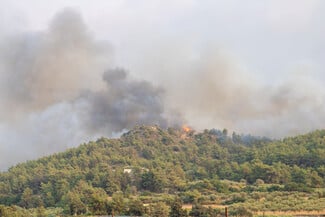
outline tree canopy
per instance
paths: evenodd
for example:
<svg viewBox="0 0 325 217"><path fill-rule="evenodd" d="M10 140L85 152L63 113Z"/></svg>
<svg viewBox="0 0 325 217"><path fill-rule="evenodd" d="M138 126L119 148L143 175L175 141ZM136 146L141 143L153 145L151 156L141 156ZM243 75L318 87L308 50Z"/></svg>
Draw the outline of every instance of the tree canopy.
<svg viewBox="0 0 325 217"><path fill-rule="evenodd" d="M221 181L228 180L247 184L246 190L255 189L262 184L273 184L268 191L297 191L308 192L312 188L323 188L325 181L325 130L318 130L308 134L277 140L234 133L230 136L227 130L222 131L214 129L201 132L187 131L175 128L163 129L156 126L138 126L116 139L101 138L94 142L90 142L57 154L13 166L8 171L0 173L0 204L9 206L16 205L24 208L49 207L60 207L72 215L89 212L97 214L107 213L112 211L124 213L124 198L129 196L150 193L167 193L181 196L183 201L193 203L205 192L217 192L221 193L237 191L234 187ZM143 214L144 210L140 205L138 199L130 202L130 212ZM182 212L176 201L170 210L161 205L157 213ZM112 201L107 200L108 196L113 197ZM194 210L191 215L196 215Z"/></svg>

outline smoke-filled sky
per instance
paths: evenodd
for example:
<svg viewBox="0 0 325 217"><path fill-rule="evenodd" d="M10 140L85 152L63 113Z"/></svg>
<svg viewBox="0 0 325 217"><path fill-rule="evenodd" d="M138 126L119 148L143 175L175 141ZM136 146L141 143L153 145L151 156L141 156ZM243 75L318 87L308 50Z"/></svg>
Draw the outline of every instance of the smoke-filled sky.
<svg viewBox="0 0 325 217"><path fill-rule="evenodd" d="M37 1L0 0L0 169L4 170L17 163L63 150L102 136L110 137L116 136L138 124L159 125L163 127L188 125L196 129L215 128L276 138L294 135L325 127L325 41L324 16L325 2L320 0L226 0L161 0L81 1L77 0Z"/></svg>

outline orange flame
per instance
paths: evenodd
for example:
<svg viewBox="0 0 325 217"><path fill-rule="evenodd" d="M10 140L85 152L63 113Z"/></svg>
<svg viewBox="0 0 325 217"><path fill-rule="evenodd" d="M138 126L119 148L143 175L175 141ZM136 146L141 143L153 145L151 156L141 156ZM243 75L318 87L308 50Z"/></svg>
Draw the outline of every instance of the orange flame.
<svg viewBox="0 0 325 217"><path fill-rule="evenodd" d="M186 133L191 131L191 128L185 125L183 125L182 128L183 131L186 132Z"/></svg>

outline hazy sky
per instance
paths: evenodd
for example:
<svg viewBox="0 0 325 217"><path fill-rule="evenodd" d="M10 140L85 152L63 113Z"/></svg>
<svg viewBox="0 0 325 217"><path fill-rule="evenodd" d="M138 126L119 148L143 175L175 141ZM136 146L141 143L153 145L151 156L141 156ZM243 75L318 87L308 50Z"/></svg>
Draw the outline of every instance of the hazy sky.
<svg viewBox="0 0 325 217"><path fill-rule="evenodd" d="M227 128L236 132L270 136L276 138L298 134L325 127L325 73L325 31L323 26L325 22L325 2L320 0L223 0L160 0L108 0L82 1L78 0L36 1L0 0L0 104L0 168L5 169L18 162L59 151L101 136L113 136L138 124L158 124L164 126L187 124L199 130L206 128Z"/></svg>
<svg viewBox="0 0 325 217"><path fill-rule="evenodd" d="M45 29L53 16L59 11L67 7L73 8L80 12L85 22L96 38L110 41L114 46L118 60L135 68L147 63L140 63L145 56L170 47L178 46L183 49L193 50L214 46L229 52L242 61L245 66L259 74L281 74L300 64L311 65L320 71L324 49L323 11L325 3L320 0L278 0L262 1L256 0L240 1L236 0L224 1L207 0L203 1L188 0L142 1L123 0L113 1L66 1L62 0L54 1L29 1L28 4L13 0L9 1L1 0L1 15L0 23L1 31L7 32L16 31L41 31Z"/></svg>

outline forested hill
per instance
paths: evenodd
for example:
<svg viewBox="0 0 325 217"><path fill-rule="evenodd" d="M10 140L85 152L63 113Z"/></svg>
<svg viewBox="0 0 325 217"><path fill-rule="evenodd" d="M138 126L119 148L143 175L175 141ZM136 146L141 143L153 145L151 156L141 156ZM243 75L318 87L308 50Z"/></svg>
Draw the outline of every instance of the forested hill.
<svg viewBox="0 0 325 217"><path fill-rule="evenodd" d="M91 197L82 198L81 192L90 192L97 199L118 191L128 194L136 195L142 192L153 193L167 192L180 195L185 192L197 189L198 191L213 190L217 192L225 192L235 190L219 180L230 180L244 182L252 185L257 182L272 183L275 190L291 191L295 190L306 191L311 188L324 187L325 179L325 130L320 130L308 134L276 141L263 138L234 134L228 135L227 130L208 130L198 133L188 129L176 129L170 128L165 130L155 126L138 126L123 135L118 139L109 139L103 138L57 154L37 160L19 164L0 174L0 203L8 205L15 204L27 208L40 206L51 207L58 206L62 207L77 196L87 202Z"/></svg>

